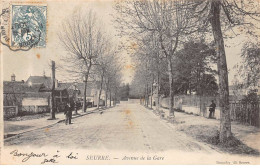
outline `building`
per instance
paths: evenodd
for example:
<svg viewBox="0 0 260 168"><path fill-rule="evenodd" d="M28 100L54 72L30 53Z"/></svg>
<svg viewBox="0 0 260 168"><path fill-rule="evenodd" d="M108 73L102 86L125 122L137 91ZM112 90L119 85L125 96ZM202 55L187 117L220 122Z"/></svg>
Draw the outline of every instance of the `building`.
<svg viewBox="0 0 260 168"><path fill-rule="evenodd" d="M34 113L45 112L49 111L50 102L50 98L52 90L52 81L51 77L44 76L30 76L26 82L22 81L15 81L15 75L11 75L11 81L4 81L4 105L7 109L8 107L12 108L16 108L16 111L23 113ZM69 101L69 95L67 89L63 87L58 87L54 89L55 104L58 112L59 111L64 110L65 103ZM58 81L56 79L56 86Z"/></svg>
<svg viewBox="0 0 260 168"><path fill-rule="evenodd" d="M90 106L97 106L98 102L98 98L100 89L100 82L96 82L92 81L87 83L86 97L87 105ZM84 94L84 83L77 83L76 86L77 87L79 91L79 96L78 94L79 99L83 102ZM104 105L105 101L105 92L103 88L102 90L100 99L100 105Z"/></svg>
<svg viewBox="0 0 260 168"><path fill-rule="evenodd" d="M42 76L31 76L25 81L16 81L14 73L11 77L11 81L3 81L4 87L3 91L4 93L4 111L6 112L5 116L8 116L9 114L16 115L19 113L23 114L32 113L37 113L46 112L50 111L50 101L52 90L52 78L44 75ZM84 90L84 83L78 83L74 82L66 83L58 82L58 80L55 80L54 99L54 104L57 112L64 111L66 102L80 103L77 107L83 104ZM87 87L87 94L86 98L88 106L97 106L98 101L98 97L100 89L100 82L88 82ZM105 92L106 91L102 90L100 105L104 105L105 101Z"/></svg>

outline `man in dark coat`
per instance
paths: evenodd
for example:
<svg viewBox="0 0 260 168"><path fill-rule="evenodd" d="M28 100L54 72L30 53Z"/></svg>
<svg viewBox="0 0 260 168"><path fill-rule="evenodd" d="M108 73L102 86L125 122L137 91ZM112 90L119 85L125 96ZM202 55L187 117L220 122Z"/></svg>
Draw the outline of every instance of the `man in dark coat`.
<svg viewBox="0 0 260 168"><path fill-rule="evenodd" d="M72 108L70 103L68 102L66 105L64 114L66 115L65 124L68 125L66 124L71 124L72 112Z"/></svg>
<svg viewBox="0 0 260 168"><path fill-rule="evenodd" d="M210 106L209 107L209 112L210 110L209 117L209 118L213 118L214 116L216 105L214 102L214 100L212 100L212 102Z"/></svg>

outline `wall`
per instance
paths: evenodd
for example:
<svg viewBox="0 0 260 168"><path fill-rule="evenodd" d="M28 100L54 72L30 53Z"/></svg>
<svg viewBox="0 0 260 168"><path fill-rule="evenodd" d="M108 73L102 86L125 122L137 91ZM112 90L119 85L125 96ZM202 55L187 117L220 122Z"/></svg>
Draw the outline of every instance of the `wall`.
<svg viewBox="0 0 260 168"><path fill-rule="evenodd" d="M48 98L24 98L22 101L22 106L48 106Z"/></svg>
<svg viewBox="0 0 260 168"><path fill-rule="evenodd" d="M24 98L22 101L22 111L34 112L36 113L38 112L47 111L49 104L48 102L48 98Z"/></svg>
<svg viewBox="0 0 260 168"><path fill-rule="evenodd" d="M140 99L128 99L128 102L131 103L136 103L140 104Z"/></svg>
<svg viewBox="0 0 260 168"><path fill-rule="evenodd" d="M177 109L182 110L188 113L191 113L202 116L207 117L209 116L209 105L210 105L212 100L214 100L217 106L215 112L215 118L218 119L220 118L220 111L218 107L219 102L217 98L216 97L212 97L206 96L201 97L194 95L180 95L174 97L174 108ZM169 99L168 97L166 98L160 98L160 103L161 107L168 108L169 106Z"/></svg>

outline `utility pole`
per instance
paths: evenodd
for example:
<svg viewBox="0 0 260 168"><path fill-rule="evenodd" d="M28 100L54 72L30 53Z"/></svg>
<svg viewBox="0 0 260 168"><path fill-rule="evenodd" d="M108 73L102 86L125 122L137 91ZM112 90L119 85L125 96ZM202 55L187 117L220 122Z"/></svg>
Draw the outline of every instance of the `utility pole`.
<svg viewBox="0 0 260 168"><path fill-rule="evenodd" d="M54 99L55 83L55 61L51 61L52 65L51 64L52 70L52 79L51 77L52 81L51 93L50 100L50 120L56 119L55 118L55 110Z"/></svg>

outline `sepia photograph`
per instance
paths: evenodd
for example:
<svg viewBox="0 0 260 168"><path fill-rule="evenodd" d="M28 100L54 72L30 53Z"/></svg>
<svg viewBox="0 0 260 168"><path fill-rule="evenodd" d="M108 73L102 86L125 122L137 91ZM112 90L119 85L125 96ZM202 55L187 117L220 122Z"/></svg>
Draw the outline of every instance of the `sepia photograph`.
<svg viewBox="0 0 260 168"><path fill-rule="evenodd" d="M0 37L1 42L0 89L0 165L206 165L260 165L260 0L77 0L1 0Z"/></svg>

